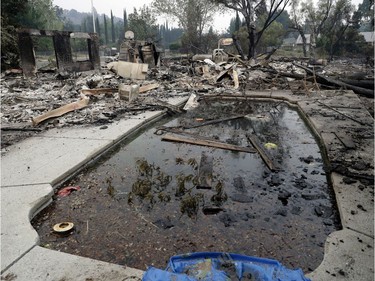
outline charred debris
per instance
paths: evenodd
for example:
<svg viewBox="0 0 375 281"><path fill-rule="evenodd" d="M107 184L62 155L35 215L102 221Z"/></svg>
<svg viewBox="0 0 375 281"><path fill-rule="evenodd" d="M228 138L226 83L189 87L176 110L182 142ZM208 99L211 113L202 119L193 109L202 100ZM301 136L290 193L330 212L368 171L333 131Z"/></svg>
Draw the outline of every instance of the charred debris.
<svg viewBox="0 0 375 281"><path fill-rule="evenodd" d="M82 125L100 126L104 130L107 124L122 118L127 118L145 111L165 110L172 114L183 111L166 103L167 99L175 97L188 97L195 93L196 100L206 96L229 97L242 96L247 91L266 91L289 90L296 95L311 95L324 90L352 90L362 98L373 116L373 103L365 100L374 98L374 72L370 62L352 59L338 60L328 63L323 60L313 61L307 58L278 57L276 52L260 55L255 60L243 61L240 56L228 53L221 49L217 49L211 54L188 56L166 56L153 42L135 41L133 32L127 32L119 53L115 56L100 57L98 39L95 34L36 30L18 30L22 69L11 69L1 73L1 113L2 149L18 141L51 128ZM51 37L55 47L55 63L44 63L40 68L34 50L32 37ZM73 38L78 38L87 42L87 54L84 60L74 59L69 41Z"/></svg>

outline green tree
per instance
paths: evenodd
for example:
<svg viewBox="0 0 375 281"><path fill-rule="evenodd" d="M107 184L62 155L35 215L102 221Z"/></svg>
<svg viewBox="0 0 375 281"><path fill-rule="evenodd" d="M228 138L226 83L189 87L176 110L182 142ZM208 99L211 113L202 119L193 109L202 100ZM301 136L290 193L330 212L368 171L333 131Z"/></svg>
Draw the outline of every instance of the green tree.
<svg viewBox="0 0 375 281"><path fill-rule="evenodd" d="M338 48L337 52L344 55L348 56L353 55L357 56L360 55L364 57L374 57L374 51L373 47L366 42L363 36L364 35L359 34L358 29L354 28L355 27L350 26L346 31L343 39L338 46Z"/></svg>
<svg viewBox="0 0 375 281"><path fill-rule="evenodd" d="M111 32L112 43L116 42L115 41L115 30L114 19L113 14L111 9Z"/></svg>
<svg viewBox="0 0 375 281"><path fill-rule="evenodd" d="M238 11L236 11L235 26L235 30L233 31L238 31L240 29L241 23L239 16Z"/></svg>
<svg viewBox="0 0 375 281"><path fill-rule="evenodd" d="M213 2L221 5L229 9L235 10L242 14L243 18L244 18L248 35L248 58L252 58L256 57L256 48L259 43L262 36L267 28L269 28L273 21L275 21L285 9L288 4L290 0L210 0ZM263 15L264 19L260 20Z"/></svg>
<svg viewBox="0 0 375 281"><path fill-rule="evenodd" d="M5 0L1 1L1 23L2 27L7 26L20 27L21 23L22 15L25 13L28 6L27 0L12 0L4 1Z"/></svg>
<svg viewBox="0 0 375 281"><path fill-rule="evenodd" d="M281 12L279 16L276 20L276 22L278 22L282 24L284 30L286 31L292 27L292 22L289 14L287 10L283 10L285 11Z"/></svg>
<svg viewBox="0 0 375 281"><path fill-rule="evenodd" d="M87 17L86 17L82 20L81 25L81 30L84 32L88 32L87 21Z"/></svg>
<svg viewBox="0 0 375 281"><path fill-rule="evenodd" d="M354 17L357 17L359 22L359 30L365 32L374 31L374 0L363 0L363 1L360 5L359 3L358 9Z"/></svg>
<svg viewBox="0 0 375 281"><path fill-rule="evenodd" d="M101 36L101 32L100 28L99 17L97 16L95 21L96 23L96 30L99 37Z"/></svg>
<svg viewBox="0 0 375 281"><path fill-rule="evenodd" d="M317 39L320 35L332 11L332 8L335 0L319 0L316 6L312 1L309 1L302 3L302 7L301 11L305 14L306 24L308 25L310 34L310 57L314 59L316 58L316 49Z"/></svg>
<svg viewBox="0 0 375 281"><path fill-rule="evenodd" d="M213 50L217 48L218 43L219 39L219 35L214 32L212 27L210 27L208 32L204 34L203 35L203 41L202 48L204 53L212 53Z"/></svg>
<svg viewBox="0 0 375 281"><path fill-rule="evenodd" d="M180 27L185 31L182 40L182 44L184 45L194 53L200 51L202 40L203 31L212 24L213 17L218 10L219 10L217 5L207 0L154 0L152 3L153 7L160 13L170 16L172 20L177 21Z"/></svg>
<svg viewBox="0 0 375 281"><path fill-rule="evenodd" d="M63 30L68 31L81 31L80 27L78 27L69 19L65 19L63 23Z"/></svg>
<svg viewBox="0 0 375 281"><path fill-rule="evenodd" d="M109 43L108 36L108 28L107 23L106 16L104 13L103 17L104 25L105 41L105 44L108 44Z"/></svg>
<svg viewBox="0 0 375 281"><path fill-rule="evenodd" d="M229 26L227 30L228 33L231 34L235 32L236 30L236 18L234 17L232 18L231 18Z"/></svg>
<svg viewBox="0 0 375 281"><path fill-rule="evenodd" d="M133 31L135 35L135 39L142 40L155 39L158 33L158 27L156 21L156 17L148 6L145 5L138 10L135 7L133 13L129 14L128 23L129 21L129 29Z"/></svg>
<svg viewBox="0 0 375 281"><path fill-rule="evenodd" d="M317 45L323 48L327 52L329 56L329 60L332 60L333 56L339 49L339 42L341 42L347 29L351 23L351 17L355 8L351 4L350 0L337 0L332 4L331 12L328 17L325 24L322 29L320 38L317 41Z"/></svg>
<svg viewBox="0 0 375 281"><path fill-rule="evenodd" d="M8 67L16 67L19 63L19 56L17 35L16 28L56 29L63 29L63 22L57 17L58 11L57 7L53 6L51 0L7 0L1 2L1 68L4 69Z"/></svg>
<svg viewBox="0 0 375 281"><path fill-rule="evenodd" d="M299 0L292 0L291 5L291 9L292 23L291 28L297 30L300 36L301 36L302 42L303 53L304 57L307 57L307 43L306 32L305 17L301 3Z"/></svg>
<svg viewBox="0 0 375 281"><path fill-rule="evenodd" d="M57 17L56 13L56 9L53 5L51 0L28 0L27 3L26 12L22 16L20 20L20 25L28 28L45 29L62 29L63 25L61 21Z"/></svg>
<svg viewBox="0 0 375 281"><path fill-rule="evenodd" d="M274 21L265 31L262 37L259 42L257 47L263 51L264 52L265 52L267 47L278 47L282 44L284 36L286 32L286 31L281 23Z"/></svg>

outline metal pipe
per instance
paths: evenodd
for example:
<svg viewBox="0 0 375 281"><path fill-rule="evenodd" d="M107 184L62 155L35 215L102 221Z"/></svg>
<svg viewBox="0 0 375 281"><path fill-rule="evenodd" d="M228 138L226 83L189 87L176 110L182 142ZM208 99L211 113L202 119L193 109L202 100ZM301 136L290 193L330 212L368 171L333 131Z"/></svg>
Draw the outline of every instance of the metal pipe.
<svg viewBox="0 0 375 281"><path fill-rule="evenodd" d="M95 33L96 33L95 18L94 11L93 0L91 0L92 12L93 27L94 34Z"/></svg>

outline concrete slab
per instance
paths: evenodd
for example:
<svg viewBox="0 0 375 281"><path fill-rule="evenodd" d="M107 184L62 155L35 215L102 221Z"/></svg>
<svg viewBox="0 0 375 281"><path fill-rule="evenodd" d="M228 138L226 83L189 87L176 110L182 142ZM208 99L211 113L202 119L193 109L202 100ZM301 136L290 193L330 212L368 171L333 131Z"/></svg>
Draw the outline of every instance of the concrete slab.
<svg viewBox="0 0 375 281"><path fill-rule="evenodd" d="M53 190L51 186L46 184L47 185L23 186L1 188L1 271L2 271L11 265L25 254L39 242L39 238L37 233L31 225L30 222L33 214L51 200Z"/></svg>
<svg viewBox="0 0 375 281"><path fill-rule="evenodd" d="M2 157L1 180L2 189L5 186L14 186L36 184L44 184L42 183L53 184L62 179L66 174L71 172L79 167L95 156L99 154L103 147L110 145L112 141L108 140L97 140L77 139L72 134L70 139L41 137L31 138L10 147L8 152Z"/></svg>
<svg viewBox="0 0 375 281"><path fill-rule="evenodd" d="M245 96L253 98L271 98L271 93L273 92L269 91L246 91L245 94Z"/></svg>
<svg viewBox="0 0 375 281"><path fill-rule="evenodd" d="M291 103L297 103L298 101L305 100L310 98L310 96L306 95L298 95L294 94L290 91L283 91L280 90L276 91L271 91L271 98L273 98L287 101Z"/></svg>
<svg viewBox="0 0 375 281"><path fill-rule="evenodd" d="M329 151L337 151L341 150L345 148L338 138L335 133L327 132L321 132L320 135L325 146L328 152Z"/></svg>
<svg viewBox="0 0 375 281"><path fill-rule="evenodd" d="M140 281L143 275L143 271L119 265L104 262L51 250L36 246L17 263L4 272L1 279L4 280L30 281L30 280L47 281L53 280L58 281L125 281L125 280Z"/></svg>
<svg viewBox="0 0 375 281"><path fill-rule="evenodd" d="M325 253L323 261L319 267L307 276L314 281L327 281L344 280L367 281L374 280L374 239L362 234L346 229L330 234L325 245Z"/></svg>
<svg viewBox="0 0 375 281"><path fill-rule="evenodd" d="M331 177L336 196L336 199L339 210L342 225L344 228L348 228L364 234L374 238L374 205L373 201L374 195L374 191L372 187L363 185L357 180L350 179L350 184L344 184L344 176L334 173L333 173Z"/></svg>
<svg viewBox="0 0 375 281"><path fill-rule="evenodd" d="M325 132L329 132L333 131L337 128L336 125L339 121L335 119L336 114L334 112L330 112L326 114L322 113L320 106L316 104L315 100L300 100L302 101L298 101L298 106L300 107L304 114L309 120L316 130L316 131L320 133L324 131Z"/></svg>
<svg viewBox="0 0 375 281"><path fill-rule="evenodd" d="M52 129L43 134L43 137L66 138L84 139L97 140L103 140L116 141L128 135L147 123L149 123L153 120L161 117L163 112L161 111L156 111L152 112L146 112L136 116L132 118L116 121L110 124L106 125L107 129L101 129L102 126L92 127L93 126L83 127L64 128L58 129Z"/></svg>

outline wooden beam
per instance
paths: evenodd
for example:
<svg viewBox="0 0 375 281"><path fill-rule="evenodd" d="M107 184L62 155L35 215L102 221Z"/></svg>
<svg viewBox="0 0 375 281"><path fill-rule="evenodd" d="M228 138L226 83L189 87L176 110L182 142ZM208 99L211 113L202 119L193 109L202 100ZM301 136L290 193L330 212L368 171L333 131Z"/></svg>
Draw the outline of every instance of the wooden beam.
<svg viewBox="0 0 375 281"><path fill-rule="evenodd" d="M234 84L234 89L238 89L239 87L239 81L238 72L234 69L232 69L232 73Z"/></svg>
<svg viewBox="0 0 375 281"><path fill-rule="evenodd" d="M308 73L309 73L316 76L317 77L317 81L321 84L327 85L334 85L345 88L351 90L352 90L357 94L367 97L372 98L374 98L374 90L372 89L368 89L360 87L345 83L339 80L334 79L316 73L312 70L304 66L300 65L296 63L293 63L294 65L303 69Z"/></svg>
<svg viewBox="0 0 375 281"><path fill-rule="evenodd" d="M263 149L259 143L259 141L255 136L251 136L247 134L246 135L246 136L249 141L258 152L264 162L271 171L274 171L279 170L274 164L273 162L267 154L265 150Z"/></svg>
<svg viewBox="0 0 375 281"><path fill-rule="evenodd" d="M53 117L58 117L63 115L69 112L81 109L87 106L89 102L89 97L85 96L83 96L81 100L65 105L41 115L31 119L34 127L43 121Z"/></svg>
<svg viewBox="0 0 375 281"><path fill-rule="evenodd" d="M148 91L151 90L158 88L160 85L157 83L153 83L155 84L151 84L145 85L140 87L139 92L139 93L143 93Z"/></svg>
<svg viewBox="0 0 375 281"><path fill-rule="evenodd" d="M225 143L221 142L204 139L200 139L191 137L176 136L171 134L167 134L162 137L162 140L176 142L180 142L197 145L204 146L213 147L227 150L243 152L250 153L256 153L255 149L244 147L242 147Z"/></svg>
<svg viewBox="0 0 375 281"><path fill-rule="evenodd" d="M109 93L118 92L118 89L108 88L96 88L94 89L84 89L80 90L81 94L83 94L87 96L94 95L102 94L105 93Z"/></svg>
<svg viewBox="0 0 375 281"><path fill-rule="evenodd" d="M185 129L188 129L200 127L214 124L237 119L245 117L245 115L237 115L239 116L235 116L226 118L212 120L195 125L187 126L182 127Z"/></svg>

